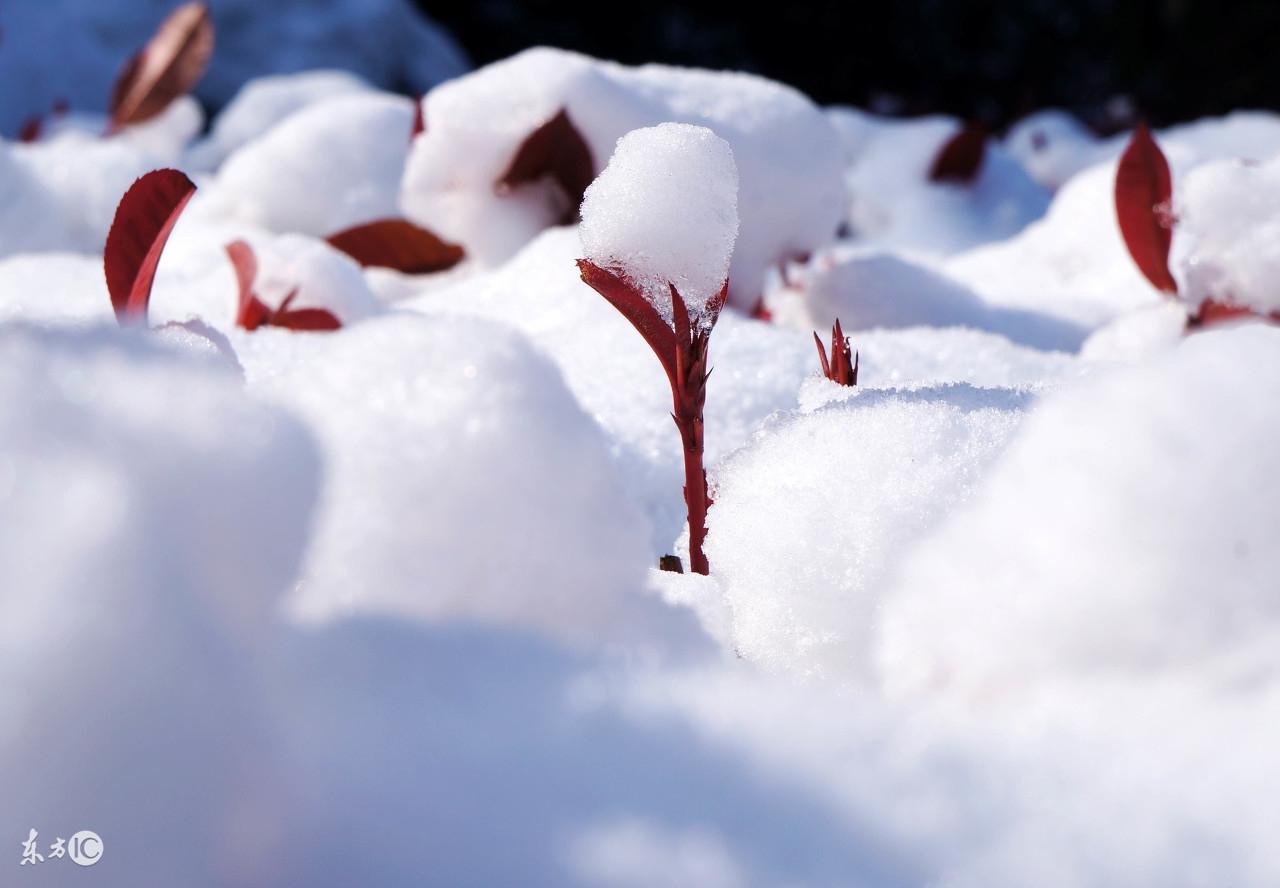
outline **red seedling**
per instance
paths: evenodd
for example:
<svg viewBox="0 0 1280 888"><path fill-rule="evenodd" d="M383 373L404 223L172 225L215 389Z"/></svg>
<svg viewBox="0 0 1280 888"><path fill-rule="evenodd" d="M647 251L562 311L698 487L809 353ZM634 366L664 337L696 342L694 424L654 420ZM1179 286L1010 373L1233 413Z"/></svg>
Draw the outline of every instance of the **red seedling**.
<svg viewBox="0 0 1280 888"><path fill-rule="evenodd" d="M693 329L684 300L673 285L668 284L672 302L673 325L669 325L640 290L619 271L605 269L583 258L578 263L582 280L603 296L633 325L657 356L669 380L673 397L673 419L682 438L685 475L684 494L687 507L690 533L690 566L693 573L709 574L709 565L702 548L706 533L706 510L711 503L704 466L704 412L707 378L707 347L710 333L727 298L728 284L727 279L717 296L708 302L705 321Z"/></svg>
<svg viewBox="0 0 1280 888"><path fill-rule="evenodd" d="M860 354L851 351L849 340L843 333L838 317L833 327L831 345L831 356L830 361L821 339L815 331L813 335L820 359L822 370L825 378L844 386L857 386L858 380Z"/></svg>
<svg viewBox="0 0 1280 888"><path fill-rule="evenodd" d="M177 170L161 169L142 176L128 190L120 201L104 247L104 268L108 290L117 319L121 325L131 322L146 323L153 281L160 258L171 231L197 187L186 176Z"/></svg>
<svg viewBox="0 0 1280 888"><path fill-rule="evenodd" d="M357 261L362 267L385 267L409 274L419 274L445 270L452 267L464 258L465 252L462 247L444 241L432 232L403 219L385 219L353 227L329 236L328 243Z"/></svg>
<svg viewBox="0 0 1280 888"><path fill-rule="evenodd" d="M987 137L986 129L980 124L971 123L965 125L942 146L935 157L928 175L929 181L959 184L971 183L978 176L984 160Z"/></svg>
<svg viewBox="0 0 1280 888"><path fill-rule="evenodd" d="M1118 223L1126 246L1137 267L1155 288L1167 294L1177 294L1177 285L1168 267L1174 221L1170 211L1172 196L1172 181L1168 161L1154 140L1145 124L1139 124L1120 159L1116 174L1114 196Z"/></svg>
<svg viewBox="0 0 1280 888"><path fill-rule="evenodd" d="M161 25L147 44L130 58L121 71L114 86L109 106L110 118L109 133L128 125L144 122L162 113L172 101L190 92L203 75L213 54L214 30L207 7L202 2L189 2L175 9Z"/></svg>
<svg viewBox="0 0 1280 888"><path fill-rule="evenodd" d="M236 324L249 332L264 326L274 326L299 331L330 331L340 329L341 324L337 318L327 310L317 308L289 309L298 292L296 287L288 294L277 309L271 309L259 299L253 288L257 273L256 255L249 244L240 239L229 244L225 248L235 270L239 292L239 302Z"/></svg>
<svg viewBox="0 0 1280 888"><path fill-rule="evenodd" d="M508 169L495 183L495 188L501 195L521 185L548 178L557 184L568 200L560 224L568 224L576 221L585 190L595 177L595 168L590 148L564 109L531 133L519 147Z"/></svg>

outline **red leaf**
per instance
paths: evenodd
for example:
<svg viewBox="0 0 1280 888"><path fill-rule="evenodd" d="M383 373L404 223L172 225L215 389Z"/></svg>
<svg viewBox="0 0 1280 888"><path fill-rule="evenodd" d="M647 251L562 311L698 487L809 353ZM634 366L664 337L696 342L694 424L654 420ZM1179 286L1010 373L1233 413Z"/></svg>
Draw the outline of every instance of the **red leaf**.
<svg viewBox="0 0 1280 888"><path fill-rule="evenodd" d="M257 267L256 256L249 244L240 239L225 246L225 250L233 265L239 290L236 324L246 330L251 331L270 321L271 311L256 295L253 290L253 284L257 275Z"/></svg>
<svg viewBox="0 0 1280 888"><path fill-rule="evenodd" d="M928 175L930 181L962 184L971 182L976 178L983 164L987 135L985 128L981 124L971 123L963 127L942 146L936 155Z"/></svg>
<svg viewBox="0 0 1280 888"><path fill-rule="evenodd" d="M109 107L111 119L109 131L148 120L160 114L174 100L190 92L203 75L212 54L214 43L214 29L206 6L200 2L189 2L175 9L161 25L145 47L128 60L122 69L114 86Z"/></svg>
<svg viewBox="0 0 1280 888"><path fill-rule="evenodd" d="M616 272L602 268L589 260L581 259L577 261L582 280L598 292L611 304L636 328L660 360L674 387L676 383L676 360L677 340L674 332L657 310L641 292Z"/></svg>
<svg viewBox="0 0 1280 888"><path fill-rule="evenodd" d="M500 194L518 186L548 177L558 184L568 199L569 204L561 221L568 224L575 220L586 189L595 176L595 167L590 148L563 108L555 116L532 132L519 147L508 169L494 185Z"/></svg>
<svg viewBox="0 0 1280 888"><path fill-rule="evenodd" d="M333 331L341 328L341 323L332 313L324 309L316 308L305 308L278 312L270 319L270 325L298 331Z"/></svg>
<svg viewBox="0 0 1280 888"><path fill-rule="evenodd" d="M253 290L253 284L257 274L256 256L250 245L238 239L224 247L234 267L239 291L239 306L236 323L247 331L253 331L264 325L280 327L300 331L328 331L340 329L342 324L332 313L324 309L310 308L291 310L289 307L299 292L296 288L287 295L277 309L273 310L261 301Z"/></svg>
<svg viewBox="0 0 1280 888"><path fill-rule="evenodd" d="M1197 312L1188 320L1188 326L1192 328L1201 328L1221 323L1234 321L1252 317L1266 319L1275 322L1278 316L1274 314L1268 317L1259 313L1252 309L1212 299L1208 299L1201 304Z"/></svg>
<svg viewBox="0 0 1280 888"><path fill-rule="evenodd" d="M444 241L430 231L403 219L384 219L344 230L328 237L327 242L357 261L360 265L391 268L409 274L417 274L445 270L457 264L466 255L462 247Z"/></svg>
<svg viewBox="0 0 1280 888"><path fill-rule="evenodd" d="M1137 267L1153 286L1165 293L1175 294L1178 288L1167 266L1172 237L1172 223L1168 210L1172 196L1171 174L1167 160L1144 124L1139 124L1120 159L1115 179L1114 198L1118 222L1126 246Z"/></svg>
<svg viewBox="0 0 1280 888"><path fill-rule="evenodd" d="M418 96L415 101L414 106L414 115L410 137L411 144L418 136L426 131L426 127L425 114L423 104L424 96Z"/></svg>
<svg viewBox="0 0 1280 888"><path fill-rule="evenodd" d="M104 269L112 304L119 321L146 320L154 276L165 244L182 211L197 188L181 171L163 168L146 174L136 181L121 199L104 247Z"/></svg>
<svg viewBox="0 0 1280 888"><path fill-rule="evenodd" d="M17 141L24 143L32 143L38 141L42 132L43 126L43 119L41 115L33 115L24 122L17 136Z"/></svg>

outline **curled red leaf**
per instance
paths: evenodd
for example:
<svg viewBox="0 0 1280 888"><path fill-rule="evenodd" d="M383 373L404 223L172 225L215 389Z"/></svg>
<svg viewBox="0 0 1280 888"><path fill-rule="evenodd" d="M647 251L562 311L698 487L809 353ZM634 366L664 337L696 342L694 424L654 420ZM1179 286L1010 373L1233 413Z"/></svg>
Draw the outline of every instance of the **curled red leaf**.
<svg viewBox="0 0 1280 888"><path fill-rule="evenodd" d="M1171 173L1167 159L1154 140L1145 124L1139 124L1119 161L1114 188L1114 200L1120 230L1129 254L1140 271L1156 289L1171 294L1177 293L1177 284L1167 266L1172 238L1172 222L1169 212L1172 195Z"/></svg>
<svg viewBox="0 0 1280 888"><path fill-rule="evenodd" d="M239 293L239 300L236 324L249 332L263 326L274 326L300 331L330 331L340 329L342 324L330 311L318 308L290 309L291 304L298 294L297 287L288 294L277 309L271 310L256 294L252 287L257 275L256 255L249 244L240 239L226 245L225 250L232 263L236 276Z"/></svg>
<svg viewBox="0 0 1280 888"><path fill-rule="evenodd" d="M980 124L971 123L965 125L943 145L935 156L928 175L930 181L963 184L971 182L976 178L981 169L985 156L987 137L986 129Z"/></svg>
<svg viewBox="0 0 1280 888"><path fill-rule="evenodd" d="M117 319L123 324L130 321L146 321L154 276L164 247L173 228L197 187L185 175L174 169L162 169L148 173L135 181L119 202L104 248L104 268L108 290Z"/></svg>
<svg viewBox="0 0 1280 888"><path fill-rule="evenodd" d="M561 220L565 224L575 221L586 189L595 177L595 167L590 148L564 109L536 129L522 142L506 171L494 185L500 194L521 185L547 178L555 182L569 201Z"/></svg>
<svg viewBox="0 0 1280 888"><path fill-rule="evenodd" d="M116 80L109 105L110 131L151 119L163 112L172 101L190 92L203 75L212 55L214 44L214 28L207 8L203 2L191 2L178 7L166 18L146 45L127 61Z"/></svg>
<svg viewBox="0 0 1280 888"><path fill-rule="evenodd" d="M353 227L329 236L328 243L357 261L360 265L390 268L408 274L418 274L445 270L452 267L464 258L465 252L461 246L446 242L430 231L403 219L385 219Z"/></svg>

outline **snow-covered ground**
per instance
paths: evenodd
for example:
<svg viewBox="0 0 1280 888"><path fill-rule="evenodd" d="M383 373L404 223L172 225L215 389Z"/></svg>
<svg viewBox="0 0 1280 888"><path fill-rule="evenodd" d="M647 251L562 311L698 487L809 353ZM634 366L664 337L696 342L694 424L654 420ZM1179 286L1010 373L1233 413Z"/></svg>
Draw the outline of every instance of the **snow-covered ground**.
<svg viewBox="0 0 1280 888"><path fill-rule="evenodd" d="M147 37L161 3L56 2L0 7L0 132L63 95L62 69L31 47L50 32L99 79L35 143L0 142L0 842L0 885L68 885L76 865L49 852L55 839L93 829L105 851L85 883L115 886L599 886L605 888L1272 886L1280 883L1280 539L1280 328L1254 318L1186 332L1187 309L1225 295L1264 314L1280 305L1280 116L1244 113L1156 132L1174 170L1173 272L1186 303L1155 291L1127 256L1111 200L1117 158L1128 136L1102 141L1058 111L1037 114L992 143L971 182L930 182L929 167L958 120L889 121L847 108L821 109L788 87L744 75L616 65L553 50L535 50L435 87L418 108L377 86L431 83L461 72L462 57L397 2L339 4L357 40L329 43L301 26L295 3L215 5L221 50L200 95L226 105L209 123L189 98L150 122L102 137L104 99L119 59ZM628 268L670 321L662 279L680 283L698 324L728 269L730 306L711 330L705 428L710 576L657 571L659 555L687 555L682 459L668 380L645 339L578 275L582 257ZM183 168L199 186L158 265L148 329L117 326L102 270L102 247L119 197L141 173ZM467 250L460 266L427 276L359 266L323 240L338 229L401 214ZM224 247L240 238L257 253L259 297L330 310L344 326L326 334L236 327L237 282ZM822 379L812 337L839 318L861 357L856 389ZM512 173L527 138L563 110L571 123L529 173ZM575 199L565 152L592 162L584 225L560 224ZM361 47L385 32L398 48L369 65ZM263 76L231 94L236 64ZM19 864L32 828L44 861Z"/></svg>

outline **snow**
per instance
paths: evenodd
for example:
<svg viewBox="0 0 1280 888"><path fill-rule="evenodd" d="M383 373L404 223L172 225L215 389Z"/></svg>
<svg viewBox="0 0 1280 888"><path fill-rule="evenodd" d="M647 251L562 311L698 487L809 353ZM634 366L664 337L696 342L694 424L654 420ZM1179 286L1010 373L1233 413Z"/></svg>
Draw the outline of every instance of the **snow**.
<svg viewBox="0 0 1280 888"><path fill-rule="evenodd" d="M427 133L415 141L401 191L401 207L410 219L465 247L480 262L491 267L509 259L538 232L555 223L564 212L565 198L548 182L536 182L498 194L493 187L508 168L522 141L563 109L586 142L598 172L610 156L618 139L631 130L670 121L706 126L731 145L740 181L738 204L740 230L731 272L731 302L750 308L758 300L766 268L789 257L807 252L831 240L841 219L839 138L823 115L806 97L780 84L747 75L649 65L630 68L558 50L540 48L523 52L432 90L424 100Z"/></svg>
<svg viewBox="0 0 1280 888"><path fill-rule="evenodd" d="M604 268L617 268L642 288L647 297L669 320L672 310L669 286L676 287L692 316L705 315L707 302L715 298L728 278L730 261L738 232L738 175L731 146L707 128L680 124L667 124L635 130L620 139L607 166L586 192L581 211L581 236L586 258Z"/></svg>
<svg viewBox="0 0 1280 888"><path fill-rule="evenodd" d="M210 214L275 231L302 233L321 238L361 223L397 216L396 197L408 150L413 116L412 103L404 98L372 93L356 93L315 101L232 153L218 171L215 190L206 208Z"/></svg>
<svg viewBox="0 0 1280 888"><path fill-rule="evenodd" d="M776 314L803 327L830 328L838 318L846 331L926 326L955 326L998 333L1015 342L1040 349L1078 351L1087 329L1044 312L989 304L963 284L941 272L879 247L839 247L816 254L809 262L787 267L786 283L766 293L766 306Z"/></svg>
<svg viewBox="0 0 1280 888"><path fill-rule="evenodd" d="M1124 251L1111 206L1115 160L1128 134L1100 140L1057 111L1033 115L990 146L974 183L930 184L925 173L957 120L892 120L848 109L821 110L787 87L747 75L618 65L552 50L533 50L432 90L424 102L428 129L409 146L412 101L377 89L450 62L427 51L400 3L334 4L331 17L218 3L221 55L205 88L239 96L208 122L192 98L147 124L104 139L101 100L119 59L152 29L161 4L56 2L47 16L6 5L0 64L0 124L47 105L73 79L72 113L50 120L38 144L0 143L0 826L13 855L33 827L42 847L81 828L104 836L100 883L282 888L293 885L768 886L1271 886L1278 884L1275 744L1280 715L1276 441L1280 329L1259 319L1187 332L1187 303L1154 292ZM1280 116L1258 112L1192 122L1156 133L1173 166L1178 218L1171 265L1189 303L1212 295L1271 310ZM577 275L584 255L703 300L729 275L734 300L711 337L705 418L710 576L657 571L658 556L687 551L681 445L662 368L626 319ZM184 168L200 185L158 264L148 329L118 329L104 285L101 246L119 197L137 175L160 165ZM365 270L321 240L335 228L403 211L470 249L470 260L441 275ZM563 109L583 135L598 175L575 226L550 180L494 191L520 142ZM330 309L344 324L329 334L234 327L237 288L225 244L251 243L263 301ZM821 377L813 340L839 317L861 359L859 387ZM32 885L64 884L69 861L20 868ZM314 59L344 67L247 81L247 72L304 69ZM771 323L748 316L763 292ZM51 10L83 12L71 27Z"/></svg>
<svg viewBox="0 0 1280 888"><path fill-rule="evenodd" d="M1280 520L1278 490L1261 444L1277 434L1278 414L1264 405L1274 403L1280 378L1280 331L1257 324L1196 335L1144 366L1095 377L1050 398L1032 416L969 508L960 511L905 565L905 579L886 607L882 665L890 685L907 688L953 686L970 693L1012 692L1054 675L1117 671L1128 673L1184 668L1211 656L1225 656L1275 632L1274 578L1280 565L1268 535Z"/></svg>
<svg viewBox="0 0 1280 888"><path fill-rule="evenodd" d="M1280 272L1280 221L1272 211L1280 197L1280 155L1260 164L1237 161L1218 161L1200 166L1189 173L1176 194L1177 231L1183 256L1180 263L1184 286L1179 290L1193 309L1208 299L1252 308L1262 313L1280 311L1280 293L1274 285Z"/></svg>
<svg viewBox="0 0 1280 888"><path fill-rule="evenodd" d="M202 170L216 170L229 155L297 112L327 99L370 91L371 87L358 77L343 70L318 70L259 77L247 82L217 116L208 136L192 147L188 160L193 167Z"/></svg>
<svg viewBox="0 0 1280 888"><path fill-rule="evenodd" d="M879 605L887 570L918 538L966 499L975 483L999 453L1032 400L1024 391L953 385L911 389L857 389L849 399L805 414L776 419L713 474L714 504L708 518L707 554L732 614L732 645L742 656L771 668L838 678L866 673L867 630Z"/></svg>
<svg viewBox="0 0 1280 888"><path fill-rule="evenodd" d="M430 620L459 619L530 625L577 641L637 631L648 617L644 592L646 528L638 511L627 504L601 434L564 387L554 368L517 333L495 324L400 315L363 323L338 336L312 336L288 349L283 362L271 337L257 337L241 352L251 386L291 406L313 421L332 473L318 516L313 545L292 608L309 620L352 613L387 613Z"/></svg>
<svg viewBox="0 0 1280 888"><path fill-rule="evenodd" d="M988 139L982 165L974 182L965 185L929 182L928 175L937 153L959 129L958 122L941 116L898 121L875 118L852 109L838 108L829 112L843 136L847 165L844 178L847 193L846 222L853 235L861 241L895 249L902 248L943 256L1013 236L1044 213L1050 196L996 143Z"/></svg>

